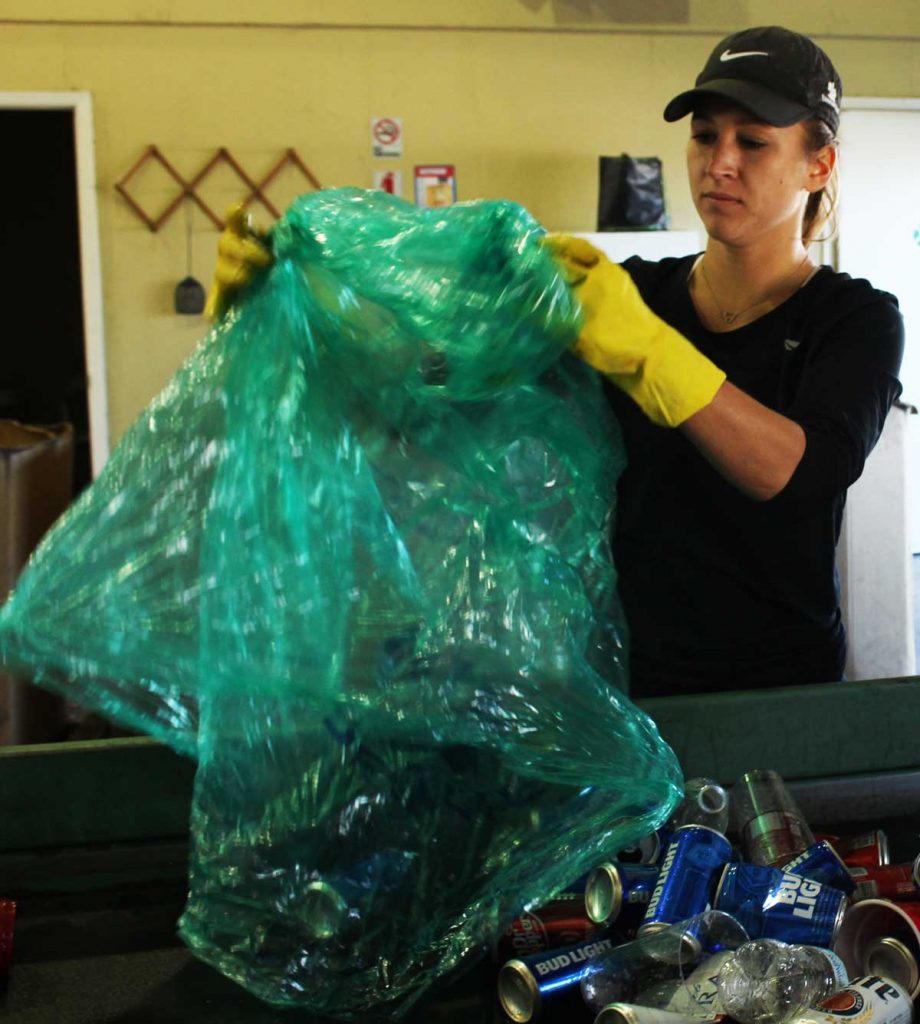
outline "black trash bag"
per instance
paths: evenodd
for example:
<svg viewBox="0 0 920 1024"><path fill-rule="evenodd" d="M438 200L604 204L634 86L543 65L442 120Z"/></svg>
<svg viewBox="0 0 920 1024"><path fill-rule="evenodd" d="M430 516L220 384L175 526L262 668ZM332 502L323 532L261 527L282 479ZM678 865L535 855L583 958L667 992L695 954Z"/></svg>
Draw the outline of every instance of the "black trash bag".
<svg viewBox="0 0 920 1024"><path fill-rule="evenodd" d="M598 231L631 230L664 230L668 224L663 189L661 160L656 157L632 157L624 153L617 157L601 156L599 160L599 182Z"/></svg>

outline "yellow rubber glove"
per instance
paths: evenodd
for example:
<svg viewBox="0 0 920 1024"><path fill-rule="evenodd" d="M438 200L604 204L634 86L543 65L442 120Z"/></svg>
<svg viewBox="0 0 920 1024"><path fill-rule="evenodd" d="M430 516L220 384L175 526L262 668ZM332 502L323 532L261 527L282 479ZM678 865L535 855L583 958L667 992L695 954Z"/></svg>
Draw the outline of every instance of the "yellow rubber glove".
<svg viewBox="0 0 920 1024"><path fill-rule="evenodd" d="M222 318L240 290L250 283L257 270L269 266L273 261L272 254L260 235L253 229L250 217L241 203L227 210L226 224L219 238L217 260L214 277L206 304L205 315L213 321Z"/></svg>
<svg viewBox="0 0 920 1024"><path fill-rule="evenodd" d="M727 376L677 331L662 320L645 304L629 273L583 239L565 235L549 235L542 242L552 252L573 289L582 309L583 325L572 352L607 376L633 399L654 423L664 426L676 426L711 402Z"/></svg>

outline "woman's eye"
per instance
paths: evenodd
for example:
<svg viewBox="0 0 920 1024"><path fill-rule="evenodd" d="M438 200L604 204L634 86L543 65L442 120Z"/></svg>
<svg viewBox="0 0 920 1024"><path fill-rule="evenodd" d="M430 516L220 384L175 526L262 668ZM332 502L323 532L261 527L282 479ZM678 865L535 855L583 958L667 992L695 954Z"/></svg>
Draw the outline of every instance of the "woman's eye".
<svg viewBox="0 0 920 1024"><path fill-rule="evenodd" d="M742 137L740 140L741 144L746 148L753 149L757 149L762 148L767 145L767 143L759 139L747 137Z"/></svg>
<svg viewBox="0 0 920 1024"><path fill-rule="evenodd" d="M713 142L715 137L714 133L707 131L698 131L692 133L692 139L697 142L703 144L709 144Z"/></svg>

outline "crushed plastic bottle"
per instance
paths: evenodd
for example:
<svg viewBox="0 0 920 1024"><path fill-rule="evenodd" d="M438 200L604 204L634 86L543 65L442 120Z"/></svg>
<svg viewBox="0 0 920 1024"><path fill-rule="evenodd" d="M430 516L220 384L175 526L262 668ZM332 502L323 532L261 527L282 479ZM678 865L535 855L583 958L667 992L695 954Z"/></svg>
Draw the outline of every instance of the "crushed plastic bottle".
<svg viewBox="0 0 920 1024"><path fill-rule="evenodd" d="M847 983L846 971L841 961L833 952L815 947L788 944L772 939L758 939L740 946L721 968L717 979L724 1011L740 1024L783 1024L808 1007L821 1002Z"/></svg>

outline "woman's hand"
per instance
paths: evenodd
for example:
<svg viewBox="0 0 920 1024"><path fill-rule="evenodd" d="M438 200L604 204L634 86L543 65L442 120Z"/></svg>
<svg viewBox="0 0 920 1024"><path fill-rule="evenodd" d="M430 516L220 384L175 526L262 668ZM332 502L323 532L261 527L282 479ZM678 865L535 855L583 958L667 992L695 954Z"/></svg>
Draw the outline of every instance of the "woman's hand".
<svg viewBox="0 0 920 1024"><path fill-rule="evenodd" d="M725 374L679 333L658 317L645 303L627 271L615 264L584 239L563 235L549 235L542 242L556 258L562 272L573 288L583 313L583 325L573 349L574 353L607 376L633 399L653 422L663 426L677 426L712 401L725 379Z"/></svg>
<svg viewBox="0 0 920 1024"><path fill-rule="evenodd" d="M219 238L216 268L204 314L213 321L221 319L234 300L239 291L248 285L258 270L272 264L273 258L265 237L253 229L250 217L241 203L228 209L226 224Z"/></svg>

